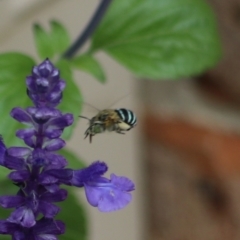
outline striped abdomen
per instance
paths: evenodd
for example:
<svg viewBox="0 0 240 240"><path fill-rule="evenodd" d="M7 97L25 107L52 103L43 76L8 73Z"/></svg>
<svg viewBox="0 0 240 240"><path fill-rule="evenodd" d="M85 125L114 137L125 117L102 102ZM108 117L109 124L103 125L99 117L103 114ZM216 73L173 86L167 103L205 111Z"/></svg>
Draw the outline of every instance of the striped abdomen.
<svg viewBox="0 0 240 240"><path fill-rule="evenodd" d="M136 125L137 121L136 115L130 110L122 108L120 109L116 109L115 111L123 122L129 125L130 129Z"/></svg>

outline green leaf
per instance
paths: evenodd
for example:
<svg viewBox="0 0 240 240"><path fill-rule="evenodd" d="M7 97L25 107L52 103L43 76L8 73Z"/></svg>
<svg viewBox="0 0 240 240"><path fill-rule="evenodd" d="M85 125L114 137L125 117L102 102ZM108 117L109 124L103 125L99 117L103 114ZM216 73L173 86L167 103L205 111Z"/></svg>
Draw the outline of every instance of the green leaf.
<svg viewBox="0 0 240 240"><path fill-rule="evenodd" d="M101 49L105 51L121 63L138 76L155 79L164 78L175 78L197 74L215 65L221 56L220 42L216 27L215 18L208 4L202 0L120 0L122 1L115 0L112 3L105 17L93 36L91 48L91 53Z"/></svg>
<svg viewBox="0 0 240 240"><path fill-rule="evenodd" d="M71 70L69 61L63 59L58 62L57 61L56 67L60 69L60 77L66 81L66 87L64 90L63 95L63 99L59 107L64 113L71 113L75 116L74 117L75 120L73 125L69 127L64 130L63 138L68 139L69 139L76 125L76 123L80 114L82 109L83 101L81 93L78 87L75 83L73 77L72 70Z"/></svg>
<svg viewBox="0 0 240 240"><path fill-rule="evenodd" d="M86 167L85 163L74 154L73 151L68 150L68 149L65 148L61 150L60 149L59 154L60 154L64 156L67 160L69 164L68 167L72 168L73 169L80 169Z"/></svg>
<svg viewBox="0 0 240 240"><path fill-rule="evenodd" d="M51 26L51 38L54 50L54 53L62 53L67 49L70 44L70 38L68 33L64 26L62 25L58 22L54 20L53 20L50 22Z"/></svg>
<svg viewBox="0 0 240 240"><path fill-rule="evenodd" d="M70 43L70 38L66 29L59 22L52 20L50 23L51 29L49 32L45 31L39 24L35 24L33 29L35 42L37 50L38 53L41 59L49 58L52 59L57 55L55 54L60 54L64 52L65 48L66 50Z"/></svg>
<svg viewBox="0 0 240 240"><path fill-rule="evenodd" d="M106 79L105 74L101 66L97 60L91 55L87 54L85 54L77 57L72 60L71 61L71 65L77 69L84 71L92 75L102 83L106 82Z"/></svg>
<svg viewBox="0 0 240 240"><path fill-rule="evenodd" d="M19 107L23 108L32 105L27 95L26 90L26 86L25 82L26 76L30 75L32 68L35 64L33 59L28 56L18 53L7 53L3 54L0 54L0 94L1 98L0 105L0 114L1 118L0 125L0 134L2 134L5 142L7 146L19 145L19 143L23 143L15 136L16 129L17 130L25 127L21 124L15 120L11 118L9 113L13 107Z"/></svg>
<svg viewBox="0 0 240 240"><path fill-rule="evenodd" d="M68 193L68 198L63 202L57 205L61 206L61 210L58 216L57 215L57 219L62 220L66 225L66 231L64 235L60 235L59 238L61 240L86 240L87 238L87 218L86 213L83 207L78 198L74 195L72 191L70 191L70 187L68 187L69 195Z"/></svg>
<svg viewBox="0 0 240 240"><path fill-rule="evenodd" d="M45 31L39 24L35 24L33 28L34 38L36 46L37 52L41 59L49 58L52 59L54 55L55 51L50 34Z"/></svg>
<svg viewBox="0 0 240 240"><path fill-rule="evenodd" d="M0 166L0 182L6 180L8 175L10 172L10 170L2 166Z"/></svg>

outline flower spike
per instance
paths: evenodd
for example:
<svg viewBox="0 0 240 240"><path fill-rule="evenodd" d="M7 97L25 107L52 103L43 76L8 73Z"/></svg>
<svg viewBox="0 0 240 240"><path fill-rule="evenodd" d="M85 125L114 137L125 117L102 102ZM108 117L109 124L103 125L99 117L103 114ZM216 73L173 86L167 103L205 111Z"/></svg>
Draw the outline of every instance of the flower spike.
<svg viewBox="0 0 240 240"><path fill-rule="evenodd" d="M19 147L15 146L7 148L4 143L1 135L0 138L0 167L4 167L11 170L8 176L19 189L16 195L10 195L0 196L0 207L13 209L8 218L0 221L0 234L6 234L11 235L14 240L36 239L47 240L58 240L57 235L65 233L65 227L64 223L54 219L61 209L54 203L64 201L67 197L67 191L61 188L62 185L66 185L84 188L89 204L104 212L119 210L129 204L132 198L130 192L134 190L134 185L132 181L125 177L119 177L113 174L111 175L110 180L102 176L108 171L107 165L103 162L98 161L83 169L73 169L67 168L68 160L56 152L65 146L65 142L61 137L65 128L73 124L74 119L72 113L63 113L55 107L62 101L62 92L66 86L65 81L61 79L59 70L53 65L48 58L32 70L32 75L27 77L26 81L27 89L27 93L34 105L25 109L18 107L13 108L10 114L15 120L25 125L27 127L17 131L16 136L24 141L27 147Z"/></svg>

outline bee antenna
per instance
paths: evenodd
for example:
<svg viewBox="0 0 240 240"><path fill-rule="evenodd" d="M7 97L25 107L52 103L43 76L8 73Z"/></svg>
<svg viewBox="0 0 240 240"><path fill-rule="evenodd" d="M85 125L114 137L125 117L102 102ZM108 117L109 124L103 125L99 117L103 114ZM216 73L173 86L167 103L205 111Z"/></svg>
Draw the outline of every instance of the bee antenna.
<svg viewBox="0 0 240 240"><path fill-rule="evenodd" d="M87 105L92 108L96 110L96 111L100 111L100 110L91 104L90 104L86 102L83 103L86 105Z"/></svg>
<svg viewBox="0 0 240 240"><path fill-rule="evenodd" d="M78 116L81 118L88 119L86 120L90 121L90 119L84 116Z"/></svg>
<svg viewBox="0 0 240 240"><path fill-rule="evenodd" d="M128 93L124 95L117 99L109 106L107 107L110 108L115 105L120 101L126 97L130 95L130 93Z"/></svg>

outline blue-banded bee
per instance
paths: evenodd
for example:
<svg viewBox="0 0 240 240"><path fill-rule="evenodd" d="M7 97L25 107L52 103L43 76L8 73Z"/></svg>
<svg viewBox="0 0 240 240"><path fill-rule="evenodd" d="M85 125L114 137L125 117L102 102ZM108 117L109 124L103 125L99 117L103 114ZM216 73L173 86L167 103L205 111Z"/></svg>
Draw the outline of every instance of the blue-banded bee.
<svg viewBox="0 0 240 240"><path fill-rule="evenodd" d="M108 131L114 131L120 134L125 134L124 131L128 131L133 128L136 124L137 123L137 119L135 115L132 111L127 109L122 108L120 109L107 109L100 111L97 115L90 119L86 117L82 116L78 116L80 117L89 120L89 126L85 132L85 137L86 139L89 135L90 144L92 141L92 137L96 134L101 133L107 130Z"/></svg>

